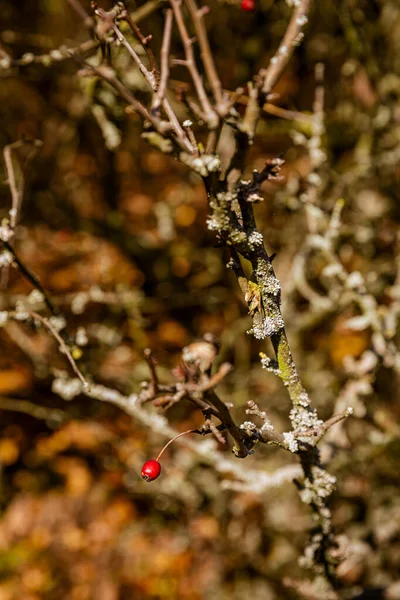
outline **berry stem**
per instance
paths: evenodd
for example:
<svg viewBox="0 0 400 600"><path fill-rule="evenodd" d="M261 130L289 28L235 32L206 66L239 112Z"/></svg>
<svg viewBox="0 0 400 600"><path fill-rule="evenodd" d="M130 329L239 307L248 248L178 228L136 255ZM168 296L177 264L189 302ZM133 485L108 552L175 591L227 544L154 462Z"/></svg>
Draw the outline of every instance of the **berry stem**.
<svg viewBox="0 0 400 600"><path fill-rule="evenodd" d="M173 442L178 438L184 435L191 433L194 433L198 430L192 429L190 430L188 430L177 435L168 442L162 449L158 455L156 459L157 463L158 462L160 458L169 445Z"/></svg>

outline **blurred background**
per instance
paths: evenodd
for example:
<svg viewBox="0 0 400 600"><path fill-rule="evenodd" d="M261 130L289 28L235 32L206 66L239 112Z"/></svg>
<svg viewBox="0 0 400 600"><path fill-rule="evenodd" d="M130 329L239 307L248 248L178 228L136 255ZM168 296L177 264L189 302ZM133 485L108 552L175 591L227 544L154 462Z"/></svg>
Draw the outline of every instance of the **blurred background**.
<svg viewBox="0 0 400 600"><path fill-rule="evenodd" d="M286 160L281 183L263 187L264 199L256 213L283 290L283 311L298 370L322 418L329 417L340 402L354 407L355 416L328 439L333 455L330 471L339 479L332 503L334 528L349 538L353 552L339 569L344 597L400 598L398 579L400 566L399 427L399 363L397 335L400 291L398 242L400 210L400 7L397 0L319 0L312 9L305 37L274 91L273 108L265 112L249 159L247 175L281 152ZM112 406L81 396L67 403L51 391L54 370L69 369L52 335L11 321L0 332L0 505L0 600L233 599L270 600L301 597L283 581L308 576L298 565L312 522L291 481L269 489L236 491L222 486L224 476L179 441L165 453L162 478L149 485L140 478L141 463L156 456L167 440ZM233 404L234 419L243 422L247 400L256 401L280 431L288 430L289 399L278 377L261 369L258 353L266 347L246 334L252 323L235 278L225 267L228 258L206 226L208 207L201 180L172 158L155 151L141 137L141 120L125 113L123 105L106 86L76 76L79 64L65 59L49 66L39 63L0 67L0 147L24 138L42 140L43 146L29 162L24 147L19 156L25 172L24 196L14 246L20 258L38 277L54 302L65 314L70 335L85 331L88 338L78 365L97 382L127 394L137 392L149 375L142 351L149 346L156 356L161 381L173 381L171 370L179 364L182 348L209 331L221 340L220 361L230 361L234 368L218 390L222 399ZM284 33L292 10L284 0L256 0L256 11L244 13L237 2L211 2L207 23L211 44L224 89L235 90L269 62ZM65 0L0 0L2 48L14 58L45 54L61 46L74 47L89 38L81 20ZM379 322L358 319L361 307L341 294L322 311L320 297L329 296L325 258L310 249L310 234L322 232L339 198L345 199L334 258L347 272L361 275L371 311ZM0 291L0 310L11 309L33 290L17 269L11 269ZM268 473L297 461L282 450L261 446L244 466ZM202 414L189 404L177 404L166 415L177 432L202 425ZM323 130L316 136L310 121L316 96L316 64L325 65ZM115 59L125 78L144 102L148 97L146 87L122 50ZM159 9L140 23L144 35L153 34L152 47L157 57L162 39L162 1ZM11 199L4 162L0 168L0 217L8 217ZM172 69L172 83L190 82L184 68ZM313 195L314 212L304 212L305 194ZM175 34L171 53L179 56L182 50ZM222 446L216 452L229 459L231 448ZM306 282L297 274L302 263L306 264Z"/></svg>

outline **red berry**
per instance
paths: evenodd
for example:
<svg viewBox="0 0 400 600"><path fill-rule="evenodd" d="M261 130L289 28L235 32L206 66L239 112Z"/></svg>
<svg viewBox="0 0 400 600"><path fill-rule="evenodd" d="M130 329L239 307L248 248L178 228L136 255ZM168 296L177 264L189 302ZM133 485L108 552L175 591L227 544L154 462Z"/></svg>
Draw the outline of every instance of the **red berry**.
<svg viewBox="0 0 400 600"><path fill-rule="evenodd" d="M145 462L143 466L141 471L141 475L144 480L148 482L152 481L158 478L161 472L161 465L158 461L154 460L150 460Z"/></svg>
<svg viewBox="0 0 400 600"><path fill-rule="evenodd" d="M254 0L242 0L241 5L241 9L246 12L253 12L255 9L255 4Z"/></svg>

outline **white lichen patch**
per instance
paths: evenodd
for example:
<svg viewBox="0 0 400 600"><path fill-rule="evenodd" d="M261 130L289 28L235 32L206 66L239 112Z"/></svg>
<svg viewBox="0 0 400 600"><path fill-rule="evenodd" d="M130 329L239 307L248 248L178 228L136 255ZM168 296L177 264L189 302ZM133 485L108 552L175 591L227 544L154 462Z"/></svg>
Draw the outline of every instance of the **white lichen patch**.
<svg viewBox="0 0 400 600"><path fill-rule="evenodd" d="M253 328L249 333L253 333L254 337L257 339L264 339L273 335L277 333L284 328L284 322L282 316L279 314L273 317L267 316L261 321L258 319L254 321Z"/></svg>
<svg viewBox="0 0 400 600"><path fill-rule="evenodd" d="M299 26L303 26L308 23L308 19L306 15L301 15L301 16L297 18L296 22Z"/></svg>
<svg viewBox="0 0 400 600"><path fill-rule="evenodd" d="M284 441L286 445L288 450L293 453L296 453L298 450L298 443L293 432L284 432L283 435Z"/></svg>
<svg viewBox="0 0 400 600"><path fill-rule="evenodd" d="M53 49L55 50L51 50L49 54L52 60L56 61L60 61L63 60L64 56L60 49Z"/></svg>
<svg viewBox="0 0 400 600"><path fill-rule="evenodd" d="M305 408L309 406L310 404L310 399L307 393L304 391L298 396L297 400L300 405L301 406Z"/></svg>
<svg viewBox="0 0 400 600"><path fill-rule="evenodd" d="M315 409L306 409L302 407L294 407L290 412L289 416L293 429L296 434L297 438L307 438L311 436L313 437L318 434L323 424L323 421L319 419Z"/></svg>
<svg viewBox="0 0 400 600"><path fill-rule="evenodd" d="M303 484L304 488L299 491L300 499L306 504L312 504L319 507L319 516L324 518L320 519L323 532L329 531L331 514L329 510L325 505L326 499L331 495L334 490L336 482L336 478L323 469L314 465L312 468L312 477L304 480Z"/></svg>
<svg viewBox="0 0 400 600"><path fill-rule="evenodd" d="M27 299L28 303L31 305L35 305L43 303L44 299L44 295L37 289L34 289L29 295Z"/></svg>
<svg viewBox="0 0 400 600"><path fill-rule="evenodd" d="M17 301L15 309L14 318L16 320L21 321L25 321L29 318L29 314L26 310L24 303L20 301Z"/></svg>
<svg viewBox="0 0 400 600"><path fill-rule="evenodd" d="M84 327L79 327L76 334L75 340L77 345L80 346L85 346L88 342L88 338L86 330Z"/></svg>
<svg viewBox="0 0 400 600"><path fill-rule="evenodd" d="M13 229L10 226L8 219L3 219L0 226L0 240L4 242L7 242L13 237L14 233Z"/></svg>
<svg viewBox="0 0 400 600"><path fill-rule="evenodd" d="M246 199L247 202L254 203L262 202L264 199L261 195L256 192L249 194Z"/></svg>
<svg viewBox="0 0 400 600"><path fill-rule="evenodd" d="M364 291L365 283L364 279L362 275L359 271L352 271L348 276L345 284L347 288L360 291Z"/></svg>
<svg viewBox="0 0 400 600"><path fill-rule="evenodd" d="M4 56L0 61L0 68L4 69L5 70L9 69L11 65L11 60L8 56Z"/></svg>
<svg viewBox="0 0 400 600"><path fill-rule="evenodd" d="M322 183L322 179L318 173L312 172L307 177L307 182L316 187L321 185Z"/></svg>
<svg viewBox="0 0 400 600"><path fill-rule="evenodd" d="M23 55L21 59L20 59L22 64L26 65L31 63L34 61L35 57L33 53L28 52Z"/></svg>
<svg viewBox="0 0 400 600"><path fill-rule="evenodd" d="M279 298L281 291L280 281L276 278L271 265L262 260L258 264L255 273L258 282L262 293L272 296L276 298Z"/></svg>
<svg viewBox="0 0 400 600"><path fill-rule="evenodd" d="M60 377L53 380L52 385L52 391L59 396L65 400L70 401L82 392L83 386L81 381L77 378L67 379L63 377Z"/></svg>
<svg viewBox="0 0 400 600"><path fill-rule="evenodd" d="M252 422L250 421L246 421L240 425L240 429L245 430L246 432L251 434L253 432L257 429L256 425Z"/></svg>
<svg viewBox="0 0 400 600"><path fill-rule="evenodd" d="M9 313L6 311L0 311L0 327L4 326L8 321L9 319Z"/></svg>
<svg viewBox="0 0 400 600"><path fill-rule="evenodd" d="M254 250L254 247L263 245L263 238L262 234L258 231L254 230L248 237L248 243L250 247L251 250Z"/></svg>
<svg viewBox="0 0 400 600"><path fill-rule="evenodd" d="M61 316L53 316L49 318L49 322L54 329L58 332L59 332L66 327L66 323L65 319Z"/></svg>
<svg viewBox="0 0 400 600"><path fill-rule="evenodd" d="M274 428L270 420L266 417L264 420L264 424L262 426L260 430L262 435L263 432L271 431L274 431Z"/></svg>
<svg viewBox="0 0 400 600"><path fill-rule="evenodd" d="M315 489L317 494L320 498L326 498L330 496L334 490L336 482L336 477L320 467L314 466L312 469L313 479L312 483L306 480L306 484L312 485Z"/></svg>
<svg viewBox="0 0 400 600"><path fill-rule="evenodd" d="M207 177L210 173L220 171L221 164L219 156L215 155L204 154L200 156L195 157L184 152L180 153L180 160L198 174L203 177Z"/></svg>
<svg viewBox="0 0 400 600"><path fill-rule="evenodd" d="M274 374L279 376L281 374L281 370L279 368L277 361L267 356L263 353L260 353L262 368Z"/></svg>
<svg viewBox="0 0 400 600"><path fill-rule="evenodd" d="M13 262L13 257L12 253L7 250L3 250L0 254L0 268L10 266Z"/></svg>
<svg viewBox="0 0 400 600"><path fill-rule="evenodd" d="M230 227L230 221L227 207L237 200L237 195L233 193L228 192L217 194L216 198L211 199L209 204L212 211L212 213L207 220L207 226L209 230L222 232L223 231L229 231Z"/></svg>
<svg viewBox="0 0 400 600"><path fill-rule="evenodd" d="M229 237L230 241L234 244L240 244L245 242L247 238L246 233L243 231L238 230L234 229L230 234Z"/></svg>

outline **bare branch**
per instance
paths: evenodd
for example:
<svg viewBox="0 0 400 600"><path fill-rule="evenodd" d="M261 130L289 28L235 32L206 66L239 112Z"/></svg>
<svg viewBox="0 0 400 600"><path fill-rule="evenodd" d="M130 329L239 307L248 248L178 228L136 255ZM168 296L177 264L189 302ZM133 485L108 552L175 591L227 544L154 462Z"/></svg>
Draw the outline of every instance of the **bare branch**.
<svg viewBox="0 0 400 600"><path fill-rule="evenodd" d="M260 79L259 86L264 96L267 96L271 91L283 72L291 57L296 46L302 41L303 35L302 30L308 21L308 15L311 4L311 0L300 0L298 5L295 9L290 20L288 27L276 54L273 56L267 69L260 73Z"/></svg>
<svg viewBox="0 0 400 600"><path fill-rule="evenodd" d="M54 316L59 316L60 312L59 309L54 306L48 295L46 291L37 277L21 260L10 243L2 241L3 246L13 255L13 262L15 262L22 274L31 284L35 288L40 291L43 297L44 302L50 311Z"/></svg>
<svg viewBox="0 0 400 600"><path fill-rule="evenodd" d="M168 2L168 0L149 0L139 7L134 11L130 13L131 19L136 23L138 23L157 11L157 10Z"/></svg>
<svg viewBox="0 0 400 600"><path fill-rule="evenodd" d="M227 111L227 104L224 100L222 91L222 87L214 62L203 20L204 15L209 11L208 7L203 7L202 9L198 9L195 0L185 0L185 3L192 18L196 33L196 37L200 47L201 58L203 62L208 81L214 96L216 110L221 117L225 116Z"/></svg>
<svg viewBox="0 0 400 600"><path fill-rule="evenodd" d="M232 365L229 363L223 363L215 374L211 376L205 384L201 385L201 391L207 391L215 387L221 383L221 382L232 369Z"/></svg>
<svg viewBox="0 0 400 600"><path fill-rule="evenodd" d="M61 336L58 332L53 326L48 319L42 316L38 313L33 311L26 311L29 316L43 324L51 333L55 338L59 344L61 352L66 355L67 358L70 363L73 370L78 377L82 383L85 389L89 389L89 383L82 374L77 365L72 355L70 350L65 342Z"/></svg>
<svg viewBox="0 0 400 600"><path fill-rule="evenodd" d="M233 450L236 457L240 458L244 458L248 456L249 452L244 443L243 435L239 428L234 422L229 410L225 403L221 400L213 390L210 390L206 396L218 411L218 417L225 426L227 430L234 440L235 444Z"/></svg>
<svg viewBox="0 0 400 600"><path fill-rule="evenodd" d="M159 383L157 374L155 366L156 362L152 354L151 349L147 348L144 351L144 355L150 371L151 375L151 388L150 392L153 397L156 397L159 387Z"/></svg>
<svg viewBox="0 0 400 600"><path fill-rule="evenodd" d="M39 140L34 140L30 141L26 140L21 140L5 146L3 152L7 175L7 181L10 189L12 201L12 208L10 212L10 224L12 231L15 228L21 206L24 189L24 184L22 168L18 166L18 174L16 171L16 164L14 159L13 161L13 152L25 145L32 145L32 151L27 159L28 160L32 158L38 148L42 146L42 142Z"/></svg>
<svg viewBox="0 0 400 600"><path fill-rule="evenodd" d="M204 116L205 121L210 129L218 127L219 121L219 117L211 105L205 90L202 78L197 68L195 61L193 49L193 41L189 36L183 17L181 7L181 0L170 0L170 4L173 10L176 21L184 49L186 59L184 63L190 73Z"/></svg>
<svg viewBox="0 0 400 600"><path fill-rule="evenodd" d="M308 124L311 124L313 117L304 113L298 111L290 110L283 108L267 102L262 106L263 110L267 113L286 120L301 122Z"/></svg>
<svg viewBox="0 0 400 600"><path fill-rule="evenodd" d="M132 31L137 38L140 42L146 54L150 64L151 69L154 74L157 72L157 67L153 52L149 46L149 42L151 41L152 37L151 35L147 36L147 37L143 35L140 29L136 23L134 19L126 9L120 17L128 23Z"/></svg>
<svg viewBox="0 0 400 600"><path fill-rule="evenodd" d="M121 82L115 75L114 70L104 64L96 68L85 61L78 59L85 68L94 73L105 81L116 90L134 112L138 113L145 121L148 121L159 134L164 137L170 137L173 129L172 124L162 120L151 114L143 104L135 98L132 94ZM191 153L192 146L182 138L176 136L172 138L181 149Z"/></svg>
<svg viewBox="0 0 400 600"><path fill-rule="evenodd" d="M173 11L169 9L165 11L165 21L163 38L160 56L160 78L157 91L153 98L152 109L157 112L165 96L165 93L169 76L169 58L173 17Z"/></svg>
<svg viewBox="0 0 400 600"><path fill-rule="evenodd" d="M138 67L144 77L148 83L151 89L155 89L155 74L149 71L146 67L135 51L132 46L127 40L118 27L112 22L112 28L121 44L126 48Z"/></svg>
<svg viewBox="0 0 400 600"><path fill-rule="evenodd" d="M76 55L83 55L90 54L99 47L99 39L91 39L85 41L73 48L63 45L58 48L54 48L50 52L39 55L35 55L31 53L26 53L20 58L13 58L0 48L0 55L6 57L5 63L7 67L2 65L2 69L8 69L14 67L21 67L33 64L40 64L47 67L59 62L71 59ZM135 24L136 30L138 23L156 11L161 5L166 3L168 0L150 0L127 16L126 20ZM72 7L82 20L84 24L89 30L93 30L95 24L93 20L84 9L78 0L67 0Z"/></svg>
<svg viewBox="0 0 400 600"><path fill-rule="evenodd" d="M80 1L78 0L67 0L72 8L79 16L87 29L91 30L93 29L95 24L93 18L89 16L89 15L83 7Z"/></svg>
<svg viewBox="0 0 400 600"><path fill-rule="evenodd" d="M60 423L64 422L68 418L66 412L57 409L53 409L38 405L28 401L15 398L11 398L0 396L0 410L5 410L23 413L38 419Z"/></svg>
<svg viewBox="0 0 400 600"><path fill-rule="evenodd" d="M324 108L324 98L325 94L324 83L324 73L325 69L324 64L318 63L315 67L315 76L316 86L313 107L313 111L314 115L318 118L323 118Z"/></svg>
<svg viewBox="0 0 400 600"><path fill-rule="evenodd" d="M329 430L333 426L348 417L353 413L353 409L351 407L338 414L333 416L321 425L319 434L315 440L314 445L318 444L318 443Z"/></svg>
<svg viewBox="0 0 400 600"><path fill-rule="evenodd" d="M96 13L115 33L118 40L125 47L136 64L152 90L155 91L157 87L156 77L154 71L149 71L133 48L114 21L115 16L101 9L97 9ZM175 130L176 140L179 140L178 143L186 152L193 153L193 149L192 145L186 136L168 100L164 96L161 101L166 114L171 124L171 128ZM123 84L116 78L114 78L114 83L118 84L120 88ZM152 113L148 112L154 119L158 119ZM145 43L142 34L140 33L143 45ZM153 58L153 63L155 64L153 55L151 54Z"/></svg>

